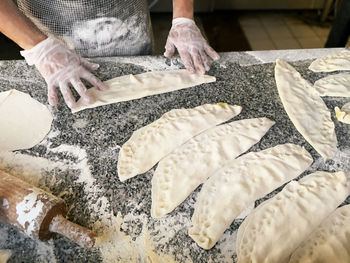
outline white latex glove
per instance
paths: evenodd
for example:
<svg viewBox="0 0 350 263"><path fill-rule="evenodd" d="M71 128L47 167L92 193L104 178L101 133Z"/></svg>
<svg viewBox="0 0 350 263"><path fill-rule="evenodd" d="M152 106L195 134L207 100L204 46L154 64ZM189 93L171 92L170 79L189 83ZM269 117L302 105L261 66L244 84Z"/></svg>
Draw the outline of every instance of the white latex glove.
<svg viewBox="0 0 350 263"><path fill-rule="evenodd" d="M93 103L93 98L87 93L87 89L80 79L84 79L100 90L104 90L108 88L96 77L89 71L98 69L99 65L88 61L69 49L62 43L59 40L49 37L29 50L21 51L21 54L25 59L29 65L35 65L47 83L48 93L48 100L51 105L55 106L58 104L58 100L56 88L59 87L60 90L66 103L70 108L74 108L76 104L75 99L70 89L70 84L87 103Z"/></svg>
<svg viewBox="0 0 350 263"><path fill-rule="evenodd" d="M210 60L208 56L212 59L215 60L219 59L219 55L211 48L203 37L199 29L195 23L192 19L184 18L175 18L172 22L172 27L169 34L165 48L166 50L163 56L170 57L175 53L175 48L177 49L183 63L187 70L192 73L198 72L203 74L210 69Z"/></svg>

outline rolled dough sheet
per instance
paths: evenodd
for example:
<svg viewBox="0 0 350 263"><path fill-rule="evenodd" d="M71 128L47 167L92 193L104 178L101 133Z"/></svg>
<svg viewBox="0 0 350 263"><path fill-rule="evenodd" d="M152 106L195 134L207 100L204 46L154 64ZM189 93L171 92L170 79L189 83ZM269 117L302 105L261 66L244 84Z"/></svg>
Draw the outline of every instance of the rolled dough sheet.
<svg viewBox="0 0 350 263"><path fill-rule="evenodd" d="M335 107L336 118L341 122L348 124L350 124L350 103L346 103L340 110L338 107Z"/></svg>
<svg viewBox="0 0 350 263"><path fill-rule="evenodd" d="M300 74L289 64L282 60L276 60L275 73L276 84L282 103L290 119L296 128L301 134L314 148L323 158L333 158L337 151L337 140L335 132L335 126L331 119L331 114L324 102L317 92L308 81L302 78Z"/></svg>
<svg viewBox="0 0 350 263"><path fill-rule="evenodd" d="M170 71L160 71L148 72L136 75L127 75L111 79L103 83L107 85L108 90L104 91L98 91L95 86L87 91L96 100L93 104L86 105L83 99L78 99L77 106L71 111L74 113L86 109L115 103L125 101L137 99L147 96L164 93L187 88L205 83L215 82L216 78L212 76L196 74L191 74L184 70L174 70Z"/></svg>
<svg viewBox="0 0 350 263"><path fill-rule="evenodd" d="M175 109L166 113L160 118L154 122L146 126L139 129L133 133L131 137L122 147L119 153L117 166L119 178L122 181L143 173L149 170L160 160L189 139L203 131L223 122L227 121L240 113L242 108L239 106L232 106L225 103L219 103L217 104L207 104L196 107L192 109Z"/></svg>
<svg viewBox="0 0 350 263"><path fill-rule="evenodd" d="M189 234L196 242L200 246L205 249L211 249L237 216L252 203L287 182L293 179L299 175L310 166L313 160L311 156L305 149L300 146L292 144L283 144L258 152L251 152L240 157L232 161L212 175L203 185L196 202L194 213L192 217L192 226L189 230Z"/></svg>
<svg viewBox="0 0 350 263"><path fill-rule="evenodd" d="M31 97L27 94L13 89L5 92L0 93L0 151L8 151L31 148L42 141L50 130L53 119L52 115L48 108Z"/></svg>
<svg viewBox="0 0 350 263"><path fill-rule="evenodd" d="M321 96L327 96L346 97L350 97L350 74L348 73L343 73L341 74L331 75L318 80L314 83L314 87L320 95Z"/></svg>
<svg viewBox="0 0 350 263"><path fill-rule="evenodd" d="M284 263L289 261L291 255L295 250L321 223L326 218L346 199L350 192L350 186L345 173L341 172L331 173L319 171L305 177L298 181L293 181L287 184L282 191L260 205L246 218L239 228L237 236L237 254L239 263L248 262Z"/></svg>
<svg viewBox="0 0 350 263"><path fill-rule="evenodd" d="M162 159L159 163L152 179L152 208L151 213L153 217L161 217L172 211L180 204L202 183L218 169L223 165L246 151L261 139L274 123L274 122L266 118L258 118L254 119L245 119L214 127L205 131L191 139Z"/></svg>
<svg viewBox="0 0 350 263"><path fill-rule="evenodd" d="M348 50L340 50L342 51L337 51L333 52L326 56L317 59L310 64L309 69L315 72L329 72L341 70L350 70L350 51Z"/></svg>
<svg viewBox="0 0 350 263"><path fill-rule="evenodd" d="M0 263L6 263L11 256L12 254L10 250L5 250L1 249L0 252Z"/></svg>
<svg viewBox="0 0 350 263"><path fill-rule="evenodd" d="M350 204L337 209L327 218L321 224L293 253L289 262L292 263L331 263L350 262Z"/></svg>

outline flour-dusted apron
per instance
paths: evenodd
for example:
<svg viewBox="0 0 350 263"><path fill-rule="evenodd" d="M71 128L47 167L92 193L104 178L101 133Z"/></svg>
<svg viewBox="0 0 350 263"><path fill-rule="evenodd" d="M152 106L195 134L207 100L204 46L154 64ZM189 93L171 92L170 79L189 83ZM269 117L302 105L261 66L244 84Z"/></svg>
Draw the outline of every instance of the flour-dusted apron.
<svg viewBox="0 0 350 263"><path fill-rule="evenodd" d="M107 56L138 55L143 55L150 54L152 50L152 33L147 0L54 0L50 1L46 0L17 0L18 7L41 31L48 35L53 35L65 41L70 48L74 48L76 52L86 57Z"/></svg>

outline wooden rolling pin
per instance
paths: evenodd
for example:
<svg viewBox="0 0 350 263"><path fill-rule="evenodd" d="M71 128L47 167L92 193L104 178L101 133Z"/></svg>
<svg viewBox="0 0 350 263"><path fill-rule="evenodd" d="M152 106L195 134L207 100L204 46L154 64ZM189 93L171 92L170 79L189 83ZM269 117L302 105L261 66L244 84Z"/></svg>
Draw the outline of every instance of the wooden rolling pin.
<svg viewBox="0 0 350 263"><path fill-rule="evenodd" d="M47 240L51 237L53 233L58 233L65 236L81 246L86 247L93 247L95 243L95 234L89 230L73 223L65 219L67 212L67 207L63 200L53 195L31 185L11 175L0 170L0 220L16 228L34 239Z"/></svg>

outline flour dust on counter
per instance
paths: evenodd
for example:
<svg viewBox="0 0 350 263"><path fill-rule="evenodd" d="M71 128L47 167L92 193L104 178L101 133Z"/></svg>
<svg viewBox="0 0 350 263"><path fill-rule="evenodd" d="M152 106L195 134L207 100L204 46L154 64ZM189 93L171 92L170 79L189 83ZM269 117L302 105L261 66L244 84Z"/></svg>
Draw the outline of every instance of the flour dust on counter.
<svg viewBox="0 0 350 263"><path fill-rule="evenodd" d="M278 92L285 110L296 128L303 136L315 149L322 157L330 159L334 157L337 151L337 139L335 131L335 126L331 119L331 114L324 102L308 81L301 77L301 76L293 67L283 60L277 60L275 68L275 76Z"/></svg>
<svg viewBox="0 0 350 263"><path fill-rule="evenodd" d="M188 198L164 218L156 219L151 217L151 182L154 169L150 170L143 175L123 183L118 179L117 160L121 145L130 138L132 132L154 121L164 113L173 109L188 108L224 101L232 105L240 105L244 109L237 119L245 119L266 117L276 122L260 141L249 150L257 152L280 144L291 143L303 146L311 154L315 161L308 170L300 176L319 170L335 171L342 170L350 173L350 136L347 124L335 121L339 150L334 158L327 160L319 156L294 127L279 100L274 78L274 61L277 56L293 61L293 65L303 77L312 83L327 75L323 73L314 73L307 70L312 60L296 61L306 59L313 59L325 54L329 49L319 50L307 50L268 52L243 52L221 53L223 66L221 60L212 64L209 74L216 77L216 82L207 83L195 88L190 88L105 106L72 114L69 108L61 104L54 113L53 129L41 143L32 148L15 152L16 156L25 155L30 157L48 159L49 163L43 164L28 161L28 168L33 171L20 178L35 182L42 188L64 199L70 209L68 215L69 219L86 227L90 227L101 235L103 241L98 248L90 250L82 249L62 237L57 236L47 243L34 241L0 223L0 246L13 252L8 262L113 262L132 259L144 250L149 259L139 256L146 261L154 257L153 252L167 262L222 263L237 262L235 243L237 231L243 220L241 216L235 219L214 247L209 250L201 249L188 235L194 206L200 187L190 194ZM170 70L182 68L179 57L168 59L161 57L146 56L142 57L114 57L93 59L101 65L96 74L102 81L129 74L138 74L148 71ZM24 61L1 61L0 66L0 90L16 89L30 94L34 98L42 103L47 103L46 84L34 67L27 66ZM345 105L348 101L340 97L323 97L334 118L334 107ZM255 202L255 206L277 194L281 189L279 188ZM26 163L19 170L26 171ZM12 159L18 164L19 158ZM349 197L344 203L350 203ZM8 170L15 170L6 165Z"/></svg>
<svg viewBox="0 0 350 263"><path fill-rule="evenodd" d="M205 182L200 192L195 205L195 209L192 218L192 225L189 230L189 234L196 242L199 246L205 249L211 249L236 217L249 205L289 181L297 177L309 167L313 160L310 154L303 148L297 145L289 144L280 145L257 152L250 152L232 161L221 168Z"/></svg>
<svg viewBox="0 0 350 263"><path fill-rule="evenodd" d="M318 80L314 83L314 87L320 95L321 96L327 96L346 97L350 97L350 74L348 73L342 73L340 74L332 75L322 78Z"/></svg>
<svg viewBox="0 0 350 263"><path fill-rule="evenodd" d="M328 72L344 70L350 70L350 50L345 49L345 50L336 51L329 54L325 56L318 58L311 63L309 67L309 69L315 72Z"/></svg>
<svg viewBox="0 0 350 263"><path fill-rule="evenodd" d="M192 74L183 69L182 70L164 71L155 71L143 73L136 75L127 75L111 79L103 83L109 88L102 92L95 87L88 90L88 93L96 100L92 103L88 104L82 99L78 99L76 107L71 111L74 113L86 109L119 102L137 99L148 96L174 91L199 85L205 83L215 82L215 77L206 75Z"/></svg>
<svg viewBox="0 0 350 263"><path fill-rule="evenodd" d="M133 132L131 137L122 147L118 157L118 171L119 179L123 181L145 172L152 168L156 163L176 148L197 134L205 130L230 119L234 117L240 113L242 108L236 105L232 106L225 103L220 103L216 104L207 104L189 109L174 109L166 113L160 118L154 122L144 127Z"/></svg>
<svg viewBox="0 0 350 263"><path fill-rule="evenodd" d="M266 118L254 118L235 121L227 124L216 126L201 133L174 150L160 161L152 178L152 202L151 215L154 217L162 217L174 210L180 204L201 184L207 180L216 170L220 168L225 164L245 152L252 146L257 143L274 124L274 122Z"/></svg>
<svg viewBox="0 0 350 263"><path fill-rule="evenodd" d="M259 205L244 221L239 228L237 238L237 254L239 263L256 261L257 262L279 263L288 262L291 255L295 250L321 223L328 216L345 200L350 193L350 183L344 172L338 172L332 173L319 171L304 177L298 181L293 181L287 184L280 193ZM280 242L285 240L289 242Z"/></svg>
<svg viewBox="0 0 350 263"><path fill-rule="evenodd" d="M13 89L8 91L0 93L0 151L8 151L31 148L42 141L51 129L51 124L53 120L53 116L47 107L34 99L28 94Z"/></svg>
<svg viewBox="0 0 350 263"><path fill-rule="evenodd" d="M307 239L303 241L297 249L293 253L290 259L289 263L296 263L315 262L319 263L340 262L350 262L350 252L348 248L350 240L350 205L345 205L337 209L324 220L312 233Z"/></svg>

